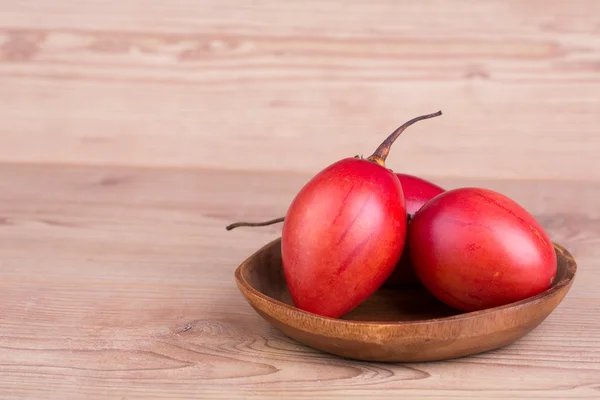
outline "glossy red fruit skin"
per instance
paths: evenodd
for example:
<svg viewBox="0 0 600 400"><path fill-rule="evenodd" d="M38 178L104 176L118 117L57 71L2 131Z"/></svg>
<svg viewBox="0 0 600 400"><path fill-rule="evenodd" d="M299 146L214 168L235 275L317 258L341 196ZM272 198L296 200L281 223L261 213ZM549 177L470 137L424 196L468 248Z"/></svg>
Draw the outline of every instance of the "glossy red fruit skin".
<svg viewBox="0 0 600 400"><path fill-rule="evenodd" d="M395 173L401 183L405 199L406 209L407 213L413 215L428 201L437 195L444 192L445 189L425 179L409 174ZM408 246L406 245L400 260L392 273L383 286L388 287L413 286L420 285L420 282L410 263L409 256Z"/></svg>
<svg viewBox="0 0 600 400"><path fill-rule="evenodd" d="M421 282L439 300L459 310L474 311L504 305L533 296L549 288L556 275L557 261L552 242L540 224L521 206L511 199L497 192L481 188L461 188L447 191L428 202L415 214L409 226L409 237L408 246L411 262Z"/></svg>
<svg viewBox="0 0 600 400"><path fill-rule="evenodd" d="M371 161L355 158L346 158L327 167L311 179L294 198L287 212L282 231L282 258L284 274L294 305L303 310L326 317L337 318L349 312L375 292L388 277L401 256L406 236L407 221L403 192L398 178L389 170Z"/></svg>
<svg viewBox="0 0 600 400"><path fill-rule="evenodd" d="M406 205L406 212L412 215L416 213L424 204L437 195L445 191L445 189L432 182L416 176L408 174L396 173L397 176L402 186Z"/></svg>

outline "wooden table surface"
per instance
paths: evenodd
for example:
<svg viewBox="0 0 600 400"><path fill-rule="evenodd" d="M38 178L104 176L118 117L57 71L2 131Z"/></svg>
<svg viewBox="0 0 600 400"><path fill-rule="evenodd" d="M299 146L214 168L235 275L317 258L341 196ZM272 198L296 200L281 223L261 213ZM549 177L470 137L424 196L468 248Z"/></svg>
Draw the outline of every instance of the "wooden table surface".
<svg viewBox="0 0 600 400"><path fill-rule="evenodd" d="M213 399L343 399L347 398L490 399L600 399L600 26L599 0L377 1L145 1L0 0L0 397L4 399ZM518 342L500 350L452 361L403 365L356 362L323 354L291 341L266 323L248 306L234 284L233 271L244 258L280 234L280 226L225 232L224 225L237 220L259 220L282 216L295 193L317 170L342 157L371 153L385 135L409 118L442 109L444 116L415 125L397 142L388 161L390 168L427 177L447 188L472 185L500 190L531 210L555 240L574 253L580 268L568 297L538 328Z"/></svg>

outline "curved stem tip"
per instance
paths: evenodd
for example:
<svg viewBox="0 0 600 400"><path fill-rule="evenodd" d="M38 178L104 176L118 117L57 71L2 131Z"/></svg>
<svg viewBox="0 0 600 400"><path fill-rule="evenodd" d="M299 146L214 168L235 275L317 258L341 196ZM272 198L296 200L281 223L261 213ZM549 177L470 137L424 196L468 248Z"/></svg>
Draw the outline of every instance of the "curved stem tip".
<svg viewBox="0 0 600 400"><path fill-rule="evenodd" d="M377 163L380 165L385 167L385 161L389 153L390 149L392 145L405 129L411 125L419 121L436 117L442 115L442 111L438 111L438 112L430 114L422 115L414 118L406 122L395 130L376 150L371 156L366 159Z"/></svg>

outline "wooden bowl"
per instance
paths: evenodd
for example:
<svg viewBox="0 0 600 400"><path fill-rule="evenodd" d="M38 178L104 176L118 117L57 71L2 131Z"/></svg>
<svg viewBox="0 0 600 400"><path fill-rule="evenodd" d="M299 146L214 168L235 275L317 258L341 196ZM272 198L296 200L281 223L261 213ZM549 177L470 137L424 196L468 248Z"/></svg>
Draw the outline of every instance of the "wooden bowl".
<svg viewBox="0 0 600 400"><path fill-rule="evenodd" d="M352 312L340 319L327 318L303 311L293 306L283 274L282 267L280 238L266 245L242 263L235 272L236 281L239 289L249 303L263 318L290 338L321 351L348 358L371 361L400 362L418 362L450 359L480 353L505 346L524 336L536 327L557 307L571 287L576 271L576 262L567 250L555 244L555 249L558 259L558 272L553 286L539 295L507 305L474 312L461 312L451 308L436 300L423 286L398 288L382 288Z"/></svg>

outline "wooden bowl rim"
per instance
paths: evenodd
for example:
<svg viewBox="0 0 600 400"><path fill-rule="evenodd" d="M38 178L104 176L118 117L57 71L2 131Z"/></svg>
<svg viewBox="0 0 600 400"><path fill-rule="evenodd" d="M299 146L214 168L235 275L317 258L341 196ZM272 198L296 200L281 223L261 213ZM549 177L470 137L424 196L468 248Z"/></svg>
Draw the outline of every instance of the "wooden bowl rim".
<svg viewBox="0 0 600 400"><path fill-rule="evenodd" d="M559 257L565 259L567 266L566 272L560 281L555 283L551 288L534 296L515 302L504 305L471 312L466 312L452 316L419 320L401 321L371 321L349 320L327 317L302 310L298 308L275 299L259 291L249 284L243 276L242 271L257 254L281 242L281 237L275 239L263 246L243 261L235 270L235 278L238 284L248 293L265 301L278 308L282 308L310 319L352 327L394 327L416 325L432 325L447 322L463 321L510 309L515 309L540 302L546 298L551 296L565 287L572 283L577 271L577 265L575 259L569 251L558 243L552 242L557 254L557 265Z"/></svg>

